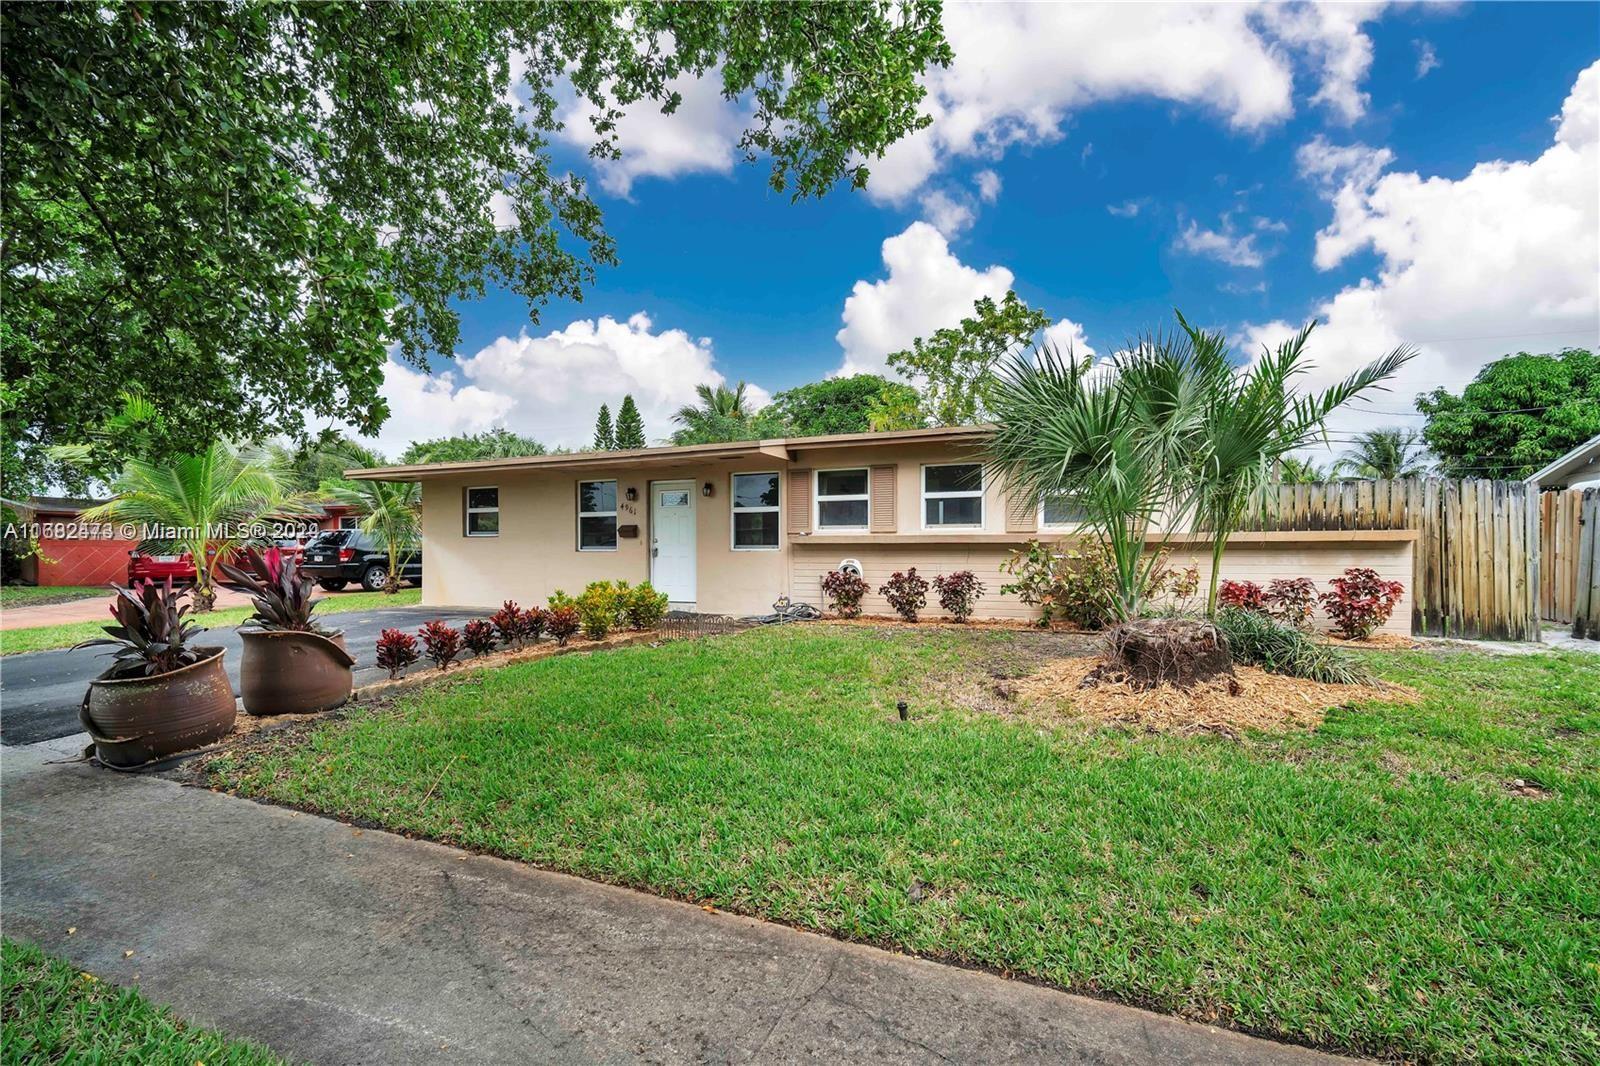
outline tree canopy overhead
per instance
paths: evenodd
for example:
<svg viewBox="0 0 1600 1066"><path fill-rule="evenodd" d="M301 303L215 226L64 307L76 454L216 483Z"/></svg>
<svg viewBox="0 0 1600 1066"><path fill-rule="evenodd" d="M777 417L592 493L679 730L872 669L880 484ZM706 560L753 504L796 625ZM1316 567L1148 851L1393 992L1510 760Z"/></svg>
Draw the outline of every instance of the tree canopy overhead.
<svg viewBox="0 0 1600 1066"><path fill-rule="evenodd" d="M1440 473L1448 477L1523 479L1600 432L1600 357L1585 349L1568 349L1556 354L1516 353L1486 365L1458 396L1442 388L1417 397L1417 408L1428 417L1421 436L1437 459Z"/></svg>
<svg viewBox="0 0 1600 1066"><path fill-rule="evenodd" d="M620 109L644 101L675 110L671 79L683 74L720 77L725 96L749 101L751 120L740 144L748 158L771 157L771 186L796 197L820 195L841 180L864 186L870 160L922 124L920 71L950 58L935 3L628 3L7 4L3 11L4 277L4 433L7 459L30 456L107 417L122 389L138 389L160 407L172 451L198 451L215 439L300 432L305 421L342 421L369 437L388 415L380 390L386 350L419 367L458 343L457 302L501 285L524 296L533 320L549 298L575 298L617 254L584 180L552 164L550 145L563 93L592 104L596 157L617 157Z"/></svg>
<svg viewBox="0 0 1600 1066"><path fill-rule="evenodd" d="M873 374L857 374L803 384L777 393L757 417L763 424L762 436L812 436L864 432L877 428L912 428L916 425L873 425L875 411L916 409L919 394L911 386Z"/></svg>
<svg viewBox="0 0 1600 1066"><path fill-rule="evenodd" d="M962 425L980 421L988 416L988 397L995 383L995 371L1003 359L1030 349L1036 335L1050 324L1049 314L1030 306L1010 290L999 304L986 295L975 302L974 313L955 326L939 329L929 338L915 338L912 348L889 354L887 364L916 382L921 391L921 414L925 422L935 425Z"/></svg>

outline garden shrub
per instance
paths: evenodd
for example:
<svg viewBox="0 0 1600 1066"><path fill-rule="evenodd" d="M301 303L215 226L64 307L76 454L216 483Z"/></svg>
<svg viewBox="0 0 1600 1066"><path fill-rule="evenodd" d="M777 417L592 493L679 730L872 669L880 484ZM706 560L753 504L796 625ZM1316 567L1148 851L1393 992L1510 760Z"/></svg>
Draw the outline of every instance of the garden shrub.
<svg viewBox="0 0 1600 1066"><path fill-rule="evenodd" d="M1102 543L1092 542L1082 550L1074 549L1063 550L1031 539L1023 549L1014 550L999 569L1016 579L1002 586L1001 592L1016 595L1026 604L1040 608L1039 626L1048 627L1058 617L1086 630L1100 630L1115 620L1115 592L1117 585L1111 553ZM1151 572L1145 596L1155 596L1173 577L1159 561ZM1198 575L1196 571L1194 587L1198 588Z"/></svg>
<svg viewBox="0 0 1600 1066"><path fill-rule="evenodd" d="M1317 594L1314 582L1308 578L1280 578L1270 581L1264 597L1270 614L1286 624L1298 629L1308 629L1315 609Z"/></svg>
<svg viewBox="0 0 1600 1066"><path fill-rule="evenodd" d="M668 608L668 596L655 590L648 581L626 591L624 598L624 607L627 623L633 630L648 630L655 629L664 617Z"/></svg>
<svg viewBox="0 0 1600 1066"><path fill-rule="evenodd" d="M398 629L390 628L382 631L376 643L376 660L379 667L386 670L390 679L397 679L407 667L416 663L420 657L416 637Z"/></svg>
<svg viewBox="0 0 1600 1066"><path fill-rule="evenodd" d="M986 592L985 587L971 570L963 570L947 575L937 575L932 584L938 595L940 606L958 622L963 623L969 618L977 600Z"/></svg>
<svg viewBox="0 0 1600 1066"><path fill-rule="evenodd" d="M501 643L508 647L521 643L523 637L522 624L522 614L515 600L508 599L503 602L502 608L494 613L489 620L499 634Z"/></svg>
<svg viewBox="0 0 1600 1066"><path fill-rule="evenodd" d="M1261 587L1253 582L1228 580L1220 581L1218 600L1220 606L1264 613L1266 605L1264 593Z"/></svg>
<svg viewBox="0 0 1600 1066"><path fill-rule="evenodd" d="M878 592L887 599L891 607L905 620L913 623L918 620L918 612L926 605L929 583L917 573L916 568L912 567L905 572L895 571Z"/></svg>
<svg viewBox="0 0 1600 1066"><path fill-rule="evenodd" d="M571 636L579 630L581 624L577 608L570 602L556 605L552 597L552 605L544 612L546 621L546 630L556 639L559 646L565 646Z"/></svg>
<svg viewBox="0 0 1600 1066"><path fill-rule="evenodd" d="M590 583L572 603L577 612L583 632L590 640L601 640L627 619L627 603L630 593L627 582L596 581Z"/></svg>
<svg viewBox="0 0 1600 1066"><path fill-rule="evenodd" d="M1259 611L1225 605L1218 613L1215 623L1228 640L1229 649L1235 663L1258 666L1270 672L1331 684L1355 684L1370 681L1370 673L1344 651L1318 642L1304 632L1284 624Z"/></svg>
<svg viewBox="0 0 1600 1066"><path fill-rule="evenodd" d="M419 631L426 657L442 671L457 659L462 649L462 635L460 631L440 620L435 619L424 624Z"/></svg>
<svg viewBox="0 0 1600 1066"><path fill-rule="evenodd" d="M868 590L868 585L861 576L847 570L834 570L823 576L821 583L823 593L827 596L830 609L841 618L855 618L861 615L860 602Z"/></svg>
<svg viewBox="0 0 1600 1066"><path fill-rule="evenodd" d="M466 648L477 656L481 656L493 651L497 645L496 627L489 621L481 619L473 619L464 624L462 631L462 640Z"/></svg>
<svg viewBox="0 0 1600 1066"><path fill-rule="evenodd" d="M522 610L518 617L517 627L520 636L536 643L546 626L546 612L537 607L531 607Z"/></svg>
<svg viewBox="0 0 1600 1066"><path fill-rule="evenodd" d="M1351 639L1365 639L1386 622L1405 590L1400 582L1385 581L1373 568L1352 567L1345 570L1343 576L1329 581L1334 590L1321 595L1321 603L1340 634Z"/></svg>

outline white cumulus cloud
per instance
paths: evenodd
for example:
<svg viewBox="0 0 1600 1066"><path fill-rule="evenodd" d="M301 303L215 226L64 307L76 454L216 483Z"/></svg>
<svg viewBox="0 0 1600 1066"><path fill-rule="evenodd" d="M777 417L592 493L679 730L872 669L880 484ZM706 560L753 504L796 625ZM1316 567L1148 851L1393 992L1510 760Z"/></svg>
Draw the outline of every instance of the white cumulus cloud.
<svg viewBox="0 0 1600 1066"><path fill-rule="evenodd" d="M1178 235L1175 246L1181 251L1215 260L1231 266L1245 268L1260 268L1269 254L1256 247L1256 233L1240 234L1236 232L1230 219L1225 216L1219 229L1214 230L1201 227L1191 220ZM1273 225L1269 219L1267 226L1257 226L1258 230L1270 230Z"/></svg>
<svg viewBox="0 0 1600 1066"><path fill-rule="evenodd" d="M980 270L963 264L950 250L945 236L933 226L919 220L883 242L882 257L888 275L877 281L857 280L843 306L843 326L835 336L844 352L840 374L885 373L887 355L910 346L915 337L926 337L942 327L954 326L972 313L974 303L984 295L999 301L1014 282L1013 272L997 264Z"/></svg>

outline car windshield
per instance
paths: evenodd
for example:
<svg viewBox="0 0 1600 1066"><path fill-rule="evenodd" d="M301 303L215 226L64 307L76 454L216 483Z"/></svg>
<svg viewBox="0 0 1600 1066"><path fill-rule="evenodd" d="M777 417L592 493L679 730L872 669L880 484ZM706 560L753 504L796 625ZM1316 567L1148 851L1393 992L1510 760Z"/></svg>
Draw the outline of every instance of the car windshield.
<svg viewBox="0 0 1600 1066"><path fill-rule="evenodd" d="M337 547L345 544L350 535L351 531L347 530L329 530L319 534L307 545L319 547Z"/></svg>

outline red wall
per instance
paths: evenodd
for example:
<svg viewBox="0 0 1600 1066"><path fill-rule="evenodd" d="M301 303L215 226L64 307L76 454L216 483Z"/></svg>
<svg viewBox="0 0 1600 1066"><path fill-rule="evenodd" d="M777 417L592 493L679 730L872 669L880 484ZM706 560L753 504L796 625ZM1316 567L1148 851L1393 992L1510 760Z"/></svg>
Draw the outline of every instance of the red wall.
<svg viewBox="0 0 1600 1066"><path fill-rule="evenodd" d="M94 586L112 583L123 584L127 581L128 552L137 546L137 542L129 540L58 540L40 538L37 565L37 583L41 586Z"/></svg>

